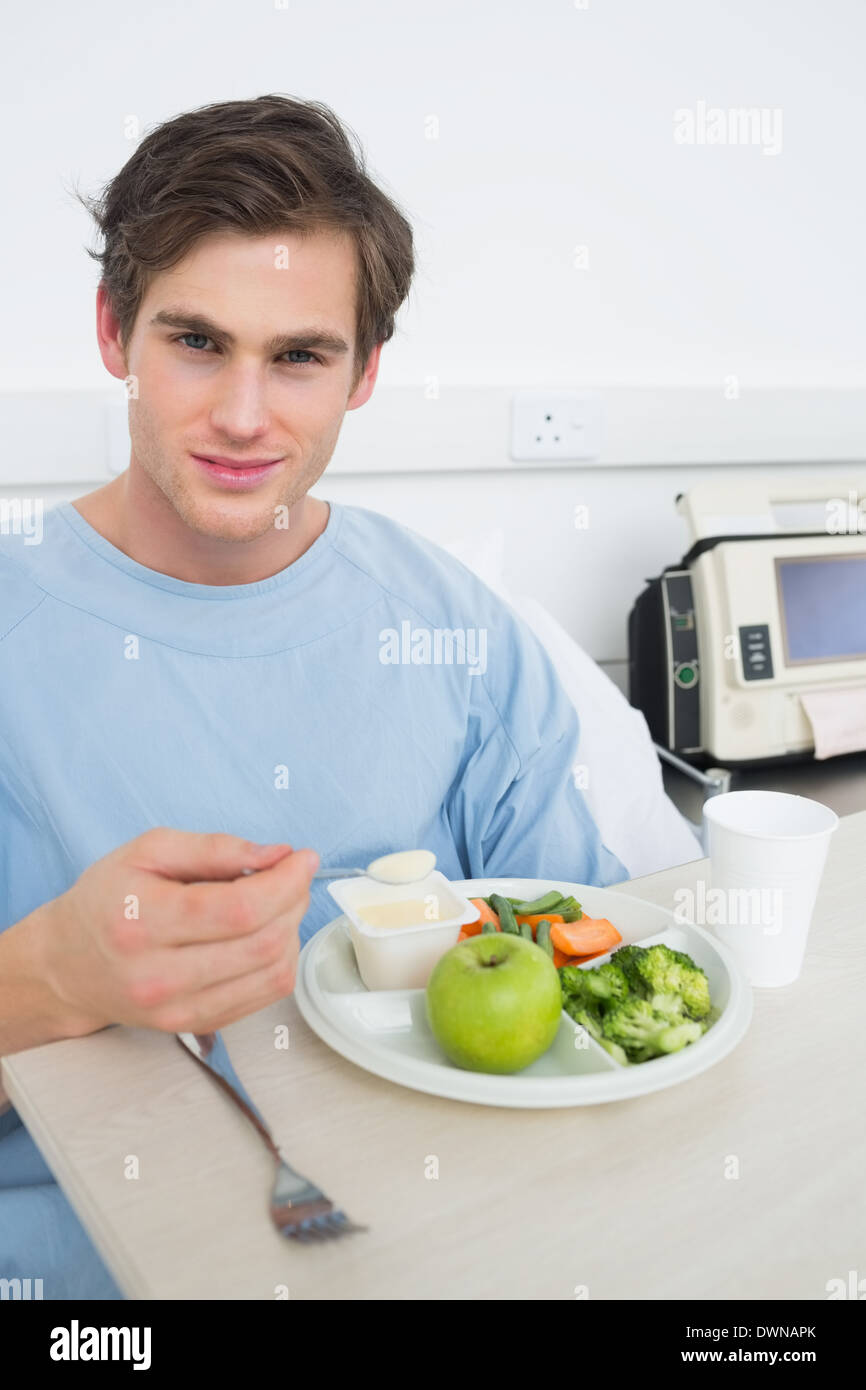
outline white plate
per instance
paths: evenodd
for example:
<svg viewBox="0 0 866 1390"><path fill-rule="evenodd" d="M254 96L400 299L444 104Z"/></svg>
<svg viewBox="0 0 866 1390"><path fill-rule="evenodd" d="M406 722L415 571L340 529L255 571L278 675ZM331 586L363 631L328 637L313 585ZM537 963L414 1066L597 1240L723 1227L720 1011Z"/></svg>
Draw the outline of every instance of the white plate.
<svg viewBox="0 0 866 1390"><path fill-rule="evenodd" d="M701 1038L674 1054L627 1066L618 1063L563 1011L559 1032L547 1052L522 1072L504 1075L467 1071L452 1064L437 1045L426 1019L424 989L368 991L359 976L345 916L318 930L301 952L294 996L305 1022L335 1051L364 1069L403 1086L457 1100L505 1107L550 1108L615 1101L658 1090L695 1076L725 1057L744 1036L752 1016L751 987L728 951L710 933L695 925L678 923L671 912L655 904L608 889L559 881L530 879L477 879L454 882L455 889L469 897L487 896L493 892L530 900L553 888L575 896L589 917L607 917L622 934L623 944L663 942L687 952L707 973L712 1003L721 1009L720 1017Z"/></svg>

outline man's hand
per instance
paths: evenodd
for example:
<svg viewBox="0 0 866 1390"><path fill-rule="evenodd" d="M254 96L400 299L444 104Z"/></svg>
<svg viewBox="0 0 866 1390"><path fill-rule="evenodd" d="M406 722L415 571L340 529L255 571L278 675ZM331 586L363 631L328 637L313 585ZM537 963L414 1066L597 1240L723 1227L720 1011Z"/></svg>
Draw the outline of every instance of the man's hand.
<svg viewBox="0 0 866 1390"><path fill-rule="evenodd" d="M38 957L44 979L68 1016L66 1036L80 1036L117 1022L172 1032L210 1032L270 1004L293 990L299 949L299 924L308 907L311 877L320 862L314 850L293 851L289 845L260 846L226 833L205 834L162 828L149 830L91 865L68 891L44 906L39 915ZM258 871L243 877L245 867Z"/></svg>

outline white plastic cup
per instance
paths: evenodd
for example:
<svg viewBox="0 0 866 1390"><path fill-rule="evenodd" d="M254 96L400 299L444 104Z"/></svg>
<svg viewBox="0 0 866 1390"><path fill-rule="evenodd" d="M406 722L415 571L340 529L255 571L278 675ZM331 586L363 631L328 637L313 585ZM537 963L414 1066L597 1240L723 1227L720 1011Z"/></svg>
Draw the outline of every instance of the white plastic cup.
<svg viewBox="0 0 866 1390"><path fill-rule="evenodd" d="M706 926L733 952L753 987L776 987L793 983L801 973L809 927L833 832L838 824L838 815L827 806L805 797L777 791L733 791L708 799L703 806L715 921L708 914Z"/></svg>

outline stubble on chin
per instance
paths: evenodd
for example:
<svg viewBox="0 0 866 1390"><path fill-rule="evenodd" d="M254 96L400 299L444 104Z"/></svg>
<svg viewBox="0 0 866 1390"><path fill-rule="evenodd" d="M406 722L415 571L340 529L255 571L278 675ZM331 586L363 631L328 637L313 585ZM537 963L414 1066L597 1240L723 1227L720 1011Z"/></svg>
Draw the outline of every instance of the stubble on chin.
<svg viewBox="0 0 866 1390"><path fill-rule="evenodd" d="M209 489L206 481L188 472L195 467L185 453L183 462L175 466L163 454L149 419L138 410L130 419L130 434L139 465L188 529L203 537L228 541L255 541L273 531L277 524L290 530L297 521L292 514L324 472L336 446L341 422L316 442L311 456L301 460L294 458L288 461L286 474L253 493L223 493Z"/></svg>
<svg viewBox="0 0 866 1390"><path fill-rule="evenodd" d="M229 493L223 498L218 497L208 498L191 490L180 488L167 497L177 514L189 529L201 536L216 540L235 541L250 541L258 539L272 530L275 526L276 508L281 505L282 499L275 496L272 502L260 499L256 507L251 507L248 494L236 494L241 500L241 505L233 505L234 497Z"/></svg>
<svg viewBox="0 0 866 1390"><path fill-rule="evenodd" d="M252 494L241 493L210 497L176 479L162 489L177 514L190 529L203 537L228 541L254 541L273 531L279 522L282 528L291 529L295 519L294 511L321 475L323 468L308 467L300 477L284 479L280 491L271 487L258 498L256 506L252 504ZM288 512L288 527L284 520Z"/></svg>

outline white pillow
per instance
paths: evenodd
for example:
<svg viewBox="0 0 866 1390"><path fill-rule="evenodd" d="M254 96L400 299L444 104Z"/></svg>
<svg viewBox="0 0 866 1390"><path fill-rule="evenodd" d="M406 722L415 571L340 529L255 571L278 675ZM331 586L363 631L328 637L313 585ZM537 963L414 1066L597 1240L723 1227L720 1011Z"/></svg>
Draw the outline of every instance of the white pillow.
<svg viewBox="0 0 866 1390"><path fill-rule="evenodd" d="M512 607L522 617L548 652L581 722L577 760L586 770L586 785L581 788L605 844L620 858L633 878L705 857L700 840L664 790L662 767L643 714L632 706L613 681L571 637L541 603L527 595L510 599Z"/></svg>
<svg viewBox="0 0 866 1390"><path fill-rule="evenodd" d="M501 528L480 529L478 534L438 544L471 570L488 586L504 598L509 598L504 576L505 562L505 534Z"/></svg>

